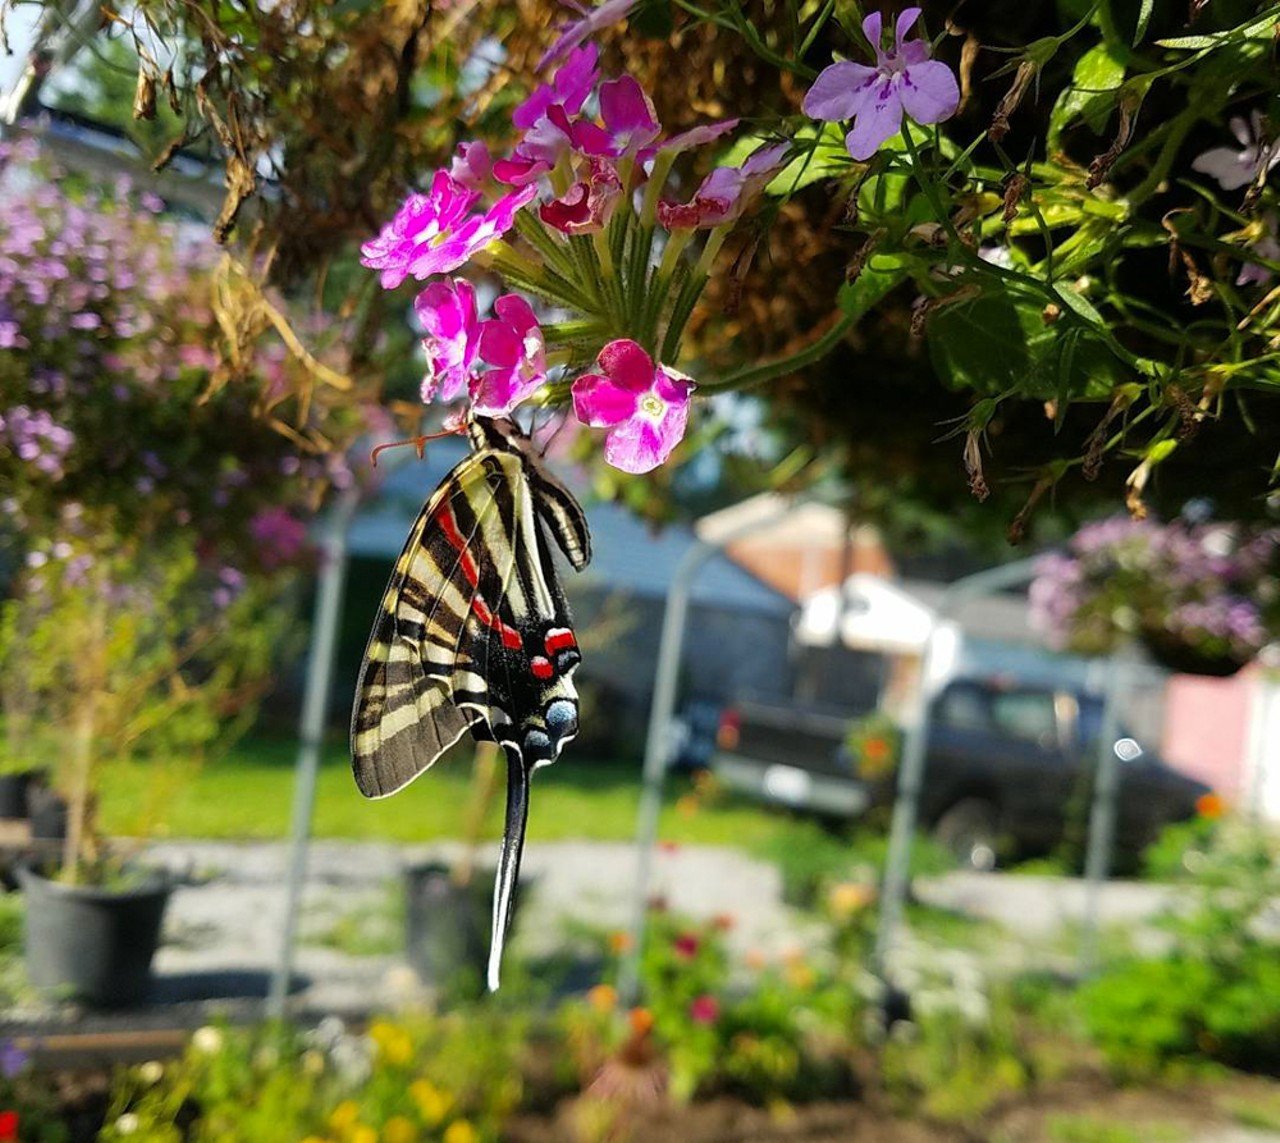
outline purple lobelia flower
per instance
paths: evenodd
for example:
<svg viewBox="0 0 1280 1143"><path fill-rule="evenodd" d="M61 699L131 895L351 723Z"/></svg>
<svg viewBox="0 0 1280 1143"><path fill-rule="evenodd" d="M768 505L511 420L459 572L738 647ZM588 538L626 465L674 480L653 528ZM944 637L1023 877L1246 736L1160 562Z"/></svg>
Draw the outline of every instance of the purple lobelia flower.
<svg viewBox="0 0 1280 1143"><path fill-rule="evenodd" d="M920 7L905 8L897 20L892 48L885 49L882 42L882 14L877 12L867 15L862 28L877 53L875 68L847 60L832 64L821 73L803 100L803 111L812 118L832 122L854 121L845 141L850 156L860 161L870 158L882 144L900 130L904 113L920 124L933 124L949 118L958 109L959 89L955 76L944 63L930 59L930 46L925 40L903 40L921 15Z"/></svg>
<svg viewBox="0 0 1280 1143"><path fill-rule="evenodd" d="M466 388L475 370L478 353L480 325L477 316L474 287L462 278L430 283L415 299L415 310L427 335L422 341L430 370L420 386L423 403L438 398L447 401L457 398Z"/></svg>
<svg viewBox="0 0 1280 1143"><path fill-rule="evenodd" d="M1280 261L1280 243L1277 239L1277 221L1274 214L1269 214L1265 220L1266 229L1262 237L1249 248L1258 255L1271 261ZM1274 275L1269 268L1256 261L1247 261L1242 267L1236 280L1236 286L1261 285L1268 284Z"/></svg>
<svg viewBox="0 0 1280 1143"><path fill-rule="evenodd" d="M595 8L585 9L577 3L571 5L581 13L579 18L563 26L559 37L538 63L538 71L543 70L567 56L580 44L598 31L625 18L640 0L606 0Z"/></svg>
<svg viewBox="0 0 1280 1143"><path fill-rule="evenodd" d="M412 194L377 237L361 246L363 265L380 271L383 288L396 288L410 275L420 280L454 270L512 227L516 213L536 195L536 188L526 187L503 196L481 215L471 211L479 196L453 179L447 171L437 171L428 194Z"/></svg>
<svg viewBox="0 0 1280 1143"><path fill-rule="evenodd" d="M658 221L668 230L714 227L739 217L750 203L764 188L784 164L787 144L760 147L738 167L717 168L708 175L688 203L659 202L657 209Z"/></svg>
<svg viewBox="0 0 1280 1143"><path fill-rule="evenodd" d="M632 474L645 474L664 462L685 434L690 396L696 386L690 378L670 368L656 364L637 342L620 338L603 347L596 360L600 373L583 374L572 386L574 409L579 420L590 427L608 427L604 456L610 465Z"/></svg>
<svg viewBox="0 0 1280 1143"><path fill-rule="evenodd" d="M482 323L480 330L479 355L490 368L472 384L471 393L473 411L486 416L504 416L536 391L546 380L545 344L541 329L529 303L518 295L510 294L499 297L493 305L496 317Z"/></svg>
<svg viewBox="0 0 1280 1143"><path fill-rule="evenodd" d="M605 159L591 158L589 175L574 184L565 195L539 206L539 215L544 223L566 234L591 233L603 229L608 223L622 190L621 180L614 166Z"/></svg>
<svg viewBox="0 0 1280 1143"><path fill-rule="evenodd" d="M1260 172L1264 159L1262 115L1255 109L1247 121L1240 117L1232 117L1229 121L1230 129L1240 145L1239 149L1224 146L1210 149L1197 156L1192 163L1192 169L1212 176L1224 190L1236 190L1252 182ZM1273 146L1265 157L1268 171L1280 163L1280 146Z"/></svg>

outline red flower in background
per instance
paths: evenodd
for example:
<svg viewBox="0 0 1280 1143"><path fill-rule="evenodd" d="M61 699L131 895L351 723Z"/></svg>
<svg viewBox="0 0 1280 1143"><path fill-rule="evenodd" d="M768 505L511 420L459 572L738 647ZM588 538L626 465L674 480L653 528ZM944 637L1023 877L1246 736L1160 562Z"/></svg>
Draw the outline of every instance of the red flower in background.
<svg viewBox="0 0 1280 1143"><path fill-rule="evenodd" d="M0 1143L16 1143L19 1139L18 1131L19 1125L19 1114L13 1110L0 1111Z"/></svg>
<svg viewBox="0 0 1280 1143"><path fill-rule="evenodd" d="M719 1015L719 1004L716 998L707 993L698 997L691 1003L689 1011L690 1018L696 1023L704 1025L710 1025L715 1023Z"/></svg>
<svg viewBox="0 0 1280 1143"><path fill-rule="evenodd" d="M675 938L673 945L674 950L680 958L690 960L697 954L700 942L696 935L685 933Z"/></svg>

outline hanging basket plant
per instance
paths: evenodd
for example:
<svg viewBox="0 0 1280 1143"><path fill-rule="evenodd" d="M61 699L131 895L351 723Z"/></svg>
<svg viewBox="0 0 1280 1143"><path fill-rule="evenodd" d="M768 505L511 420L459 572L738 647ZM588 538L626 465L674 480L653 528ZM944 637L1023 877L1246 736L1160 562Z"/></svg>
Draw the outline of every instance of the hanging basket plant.
<svg viewBox="0 0 1280 1143"><path fill-rule="evenodd" d="M1129 639L1140 643L1156 662L1177 673L1226 677L1237 672L1280 636L1280 530L1249 531L1233 525L1112 518L1086 526L1074 535L1065 552L1043 558L1030 592L1034 620L1057 647L1083 654L1107 654Z"/></svg>

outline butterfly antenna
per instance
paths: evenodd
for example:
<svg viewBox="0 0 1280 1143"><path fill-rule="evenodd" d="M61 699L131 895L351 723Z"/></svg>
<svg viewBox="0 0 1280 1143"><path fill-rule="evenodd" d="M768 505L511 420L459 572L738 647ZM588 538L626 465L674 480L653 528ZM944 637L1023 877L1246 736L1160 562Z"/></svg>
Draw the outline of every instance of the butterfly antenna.
<svg viewBox="0 0 1280 1143"><path fill-rule="evenodd" d="M493 992L498 990L503 950L514 912L515 898L527 821L531 773L518 752L508 749L506 753L508 769L508 789L503 837L495 885L491 939L487 977L488 990Z"/></svg>
<svg viewBox="0 0 1280 1143"><path fill-rule="evenodd" d="M425 456L425 445L430 441L459 434L464 430L460 427L454 427L434 433L383 444L373 448L370 454L370 460L371 466L376 468L378 455L385 450L413 445L420 460Z"/></svg>

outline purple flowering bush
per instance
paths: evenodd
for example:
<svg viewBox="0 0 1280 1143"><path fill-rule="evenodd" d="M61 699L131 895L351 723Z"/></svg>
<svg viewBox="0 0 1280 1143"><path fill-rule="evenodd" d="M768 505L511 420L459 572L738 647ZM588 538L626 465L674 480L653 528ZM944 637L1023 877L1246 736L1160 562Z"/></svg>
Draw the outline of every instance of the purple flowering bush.
<svg viewBox="0 0 1280 1143"><path fill-rule="evenodd" d="M300 421L292 400L294 361L283 345L265 345L251 374L232 379L220 364L220 328L208 288L216 257L206 239L157 214L160 204L122 184L104 191L46 170L28 145L5 145L0 183L0 541L0 689L4 710L3 765L13 769L49 768L75 810L66 866L95 855L91 812L102 763L125 755L188 764L214 742L243 726L288 644L292 571L307 560L306 521L325 487L352 481L339 453L306 448L308 433L340 438L353 417L316 399Z"/></svg>
<svg viewBox="0 0 1280 1143"><path fill-rule="evenodd" d="M1179 520L1168 524L1117 517L1090 524L1075 533L1064 552L1043 556L1030 594L1034 622L1060 646L1084 654L1105 654L1127 639L1139 640L1172 668L1224 674L1254 659L1262 649L1280 637L1280 529L1250 530L1224 524L1192 524Z"/></svg>

